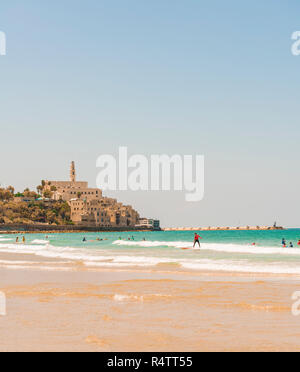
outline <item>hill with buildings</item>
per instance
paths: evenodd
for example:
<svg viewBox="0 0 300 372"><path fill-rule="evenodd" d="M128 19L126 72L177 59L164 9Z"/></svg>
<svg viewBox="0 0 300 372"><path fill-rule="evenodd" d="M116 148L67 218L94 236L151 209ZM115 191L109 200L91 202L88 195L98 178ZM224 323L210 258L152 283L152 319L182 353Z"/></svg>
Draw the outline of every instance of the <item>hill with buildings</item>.
<svg viewBox="0 0 300 372"><path fill-rule="evenodd" d="M141 228L156 230L160 229L158 220L141 218L138 212L131 205L124 205L115 199L104 197L101 190L96 188L90 188L87 182L77 181L76 176L75 165L72 161L70 171L70 181L41 181L36 192L27 189L22 193L15 193L14 187L0 188L0 224L24 224L75 225L79 227L106 229L143 229Z"/></svg>

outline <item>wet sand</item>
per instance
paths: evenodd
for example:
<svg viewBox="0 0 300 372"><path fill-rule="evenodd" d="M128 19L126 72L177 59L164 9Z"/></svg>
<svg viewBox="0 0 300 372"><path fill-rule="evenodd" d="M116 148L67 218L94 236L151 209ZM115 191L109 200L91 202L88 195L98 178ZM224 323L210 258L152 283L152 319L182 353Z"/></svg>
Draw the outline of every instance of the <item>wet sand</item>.
<svg viewBox="0 0 300 372"><path fill-rule="evenodd" d="M144 271L118 271L106 270L90 271L72 270L68 271L20 270L0 268L0 290L7 295L7 315L0 317L0 351L167 351L171 352L190 351L300 351L300 317L294 317L291 313L292 293L300 289L300 282L289 278L259 277L214 273L187 273Z"/></svg>

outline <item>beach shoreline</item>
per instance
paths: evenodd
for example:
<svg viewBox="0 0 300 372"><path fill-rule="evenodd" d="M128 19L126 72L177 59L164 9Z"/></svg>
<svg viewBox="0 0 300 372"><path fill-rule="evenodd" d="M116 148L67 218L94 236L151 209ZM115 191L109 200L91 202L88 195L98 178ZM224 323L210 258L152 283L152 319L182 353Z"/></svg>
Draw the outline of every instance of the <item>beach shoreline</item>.
<svg viewBox="0 0 300 372"><path fill-rule="evenodd" d="M300 283L291 277L278 278L269 276L237 275L237 273L181 273L169 271L104 269L95 271L78 269L68 271L31 269L16 270L0 268L1 285L0 289L7 297L7 315L0 318L0 351L167 351L171 352L182 351L300 351L299 335L300 331L300 319L291 315L292 293L300 289Z"/></svg>
<svg viewBox="0 0 300 372"><path fill-rule="evenodd" d="M97 240L99 234L84 234L80 236L56 234L47 239L41 233L26 237L26 243L16 243L11 235L0 235L0 291L6 295L7 316L0 316L0 351L111 351L153 352L232 351L300 351L300 317L292 315L292 295L300 290L300 248L282 248L280 244L283 237L295 243L300 234L300 230L287 230L283 236L280 232L234 232L202 233L201 249L192 249L191 233L175 232L123 235L123 240L119 240L119 233L102 234L103 241Z"/></svg>

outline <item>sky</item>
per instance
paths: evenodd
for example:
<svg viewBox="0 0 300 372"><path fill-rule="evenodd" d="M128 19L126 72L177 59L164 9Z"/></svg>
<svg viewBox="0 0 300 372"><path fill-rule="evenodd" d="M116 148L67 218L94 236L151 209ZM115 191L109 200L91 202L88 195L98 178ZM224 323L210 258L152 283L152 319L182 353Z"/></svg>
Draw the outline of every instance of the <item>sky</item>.
<svg viewBox="0 0 300 372"><path fill-rule="evenodd" d="M44 2L37 0L3 0L0 4L0 31L5 32L7 39L7 56L0 56L0 184L6 186L12 184L20 192L27 186L34 188L43 179L68 179L70 160L76 161L78 177L95 187L97 174L96 159L103 154L116 154L120 146L127 146L130 154L205 155L205 194L202 202L185 202L184 192L141 192L121 191L104 193L134 206L142 216L160 219L163 226L203 226L272 225L275 221L286 227L300 227L300 176L299 169L300 147L299 103L300 71L300 57L291 55L292 33L300 29L300 2L295 0L253 0L248 2L237 0L147 0L55 0Z"/></svg>

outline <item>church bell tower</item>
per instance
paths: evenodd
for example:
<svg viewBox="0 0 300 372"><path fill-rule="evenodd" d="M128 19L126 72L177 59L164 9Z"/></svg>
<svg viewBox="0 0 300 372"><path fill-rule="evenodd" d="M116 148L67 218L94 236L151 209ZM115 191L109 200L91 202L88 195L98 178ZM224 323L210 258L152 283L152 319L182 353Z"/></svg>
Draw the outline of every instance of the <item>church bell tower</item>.
<svg viewBox="0 0 300 372"><path fill-rule="evenodd" d="M75 162L73 161L71 162L70 173L70 181L73 183L77 182L76 181L76 175L75 166Z"/></svg>

